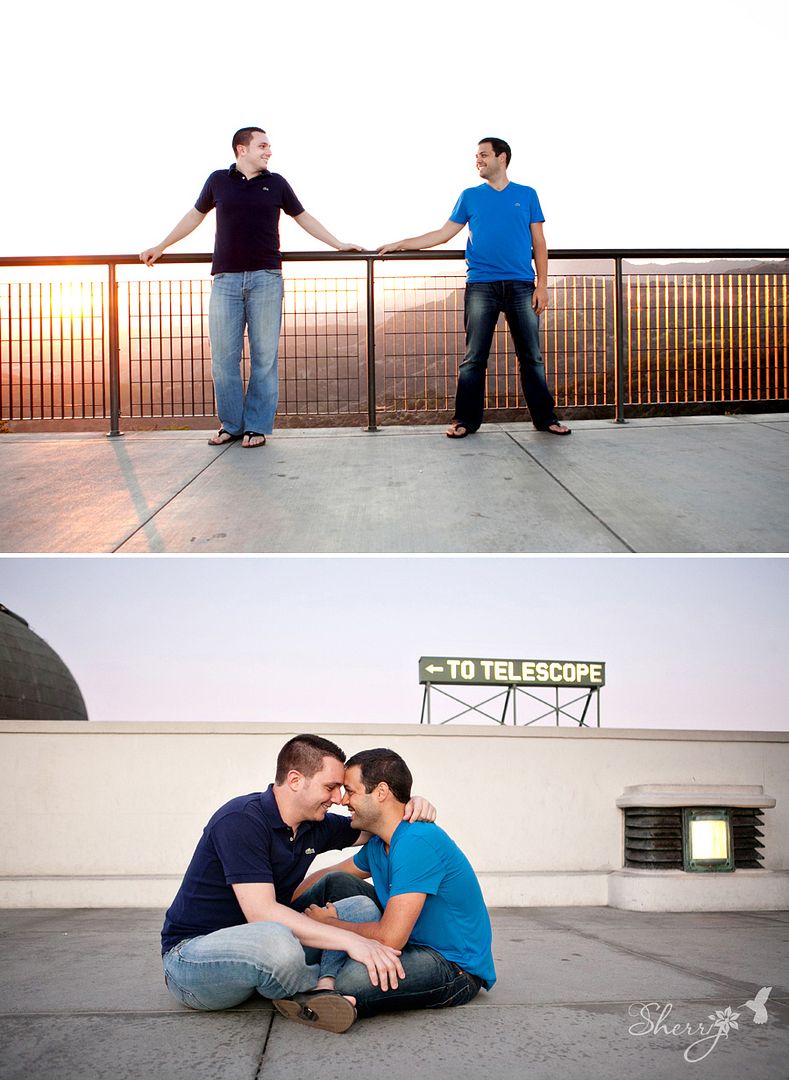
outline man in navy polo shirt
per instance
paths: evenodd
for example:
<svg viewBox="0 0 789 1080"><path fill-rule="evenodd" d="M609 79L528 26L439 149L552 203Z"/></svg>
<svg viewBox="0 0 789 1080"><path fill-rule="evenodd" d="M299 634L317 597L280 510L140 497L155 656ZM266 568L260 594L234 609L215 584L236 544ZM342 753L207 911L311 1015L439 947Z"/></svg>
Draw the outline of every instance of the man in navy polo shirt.
<svg viewBox="0 0 789 1080"><path fill-rule="evenodd" d="M402 971L397 950L349 931L319 925L297 910L312 902L361 893L360 882L350 882L350 887L333 888L330 896L319 888L305 894L297 905L292 897L317 853L355 845L365 839L348 817L326 812L341 801L345 754L334 743L316 736L302 735L290 740L279 752L275 782L265 791L235 798L220 808L208 822L175 898L167 912L161 936L165 979L170 990L184 1005L203 1010L225 1009L240 1003L256 992L267 998L284 997L316 987L320 949L339 949L362 964L371 982L383 990L396 986ZM418 798L403 809L408 818L433 820L434 807Z"/></svg>
<svg viewBox="0 0 789 1080"><path fill-rule="evenodd" d="M161 243L140 253L140 260L152 266L166 248L192 233L212 209L217 210L215 247L212 266L213 284L209 308L209 329L212 357L212 370L220 429L208 442L219 446L243 437L242 447L262 447L272 430L278 399L278 354L283 292L279 230L279 216L282 209L313 237L340 251L362 250L361 245L342 243L306 211L283 176L267 171L272 145L263 128L245 127L232 136L236 162L228 169L211 173L194 205ZM240 365L246 327L250 346L250 375L245 395Z"/></svg>
<svg viewBox="0 0 789 1080"><path fill-rule="evenodd" d="M401 756L386 748L361 751L346 762L343 803L352 810L351 824L373 835L353 858L311 876L302 886L306 889L326 874L337 882L340 875L349 875L350 881L372 877L378 904L366 896L350 897L325 906L309 905L307 915L324 925L352 931L402 950L400 959L405 975L385 993L370 984L363 967L343 953L327 952L321 958L321 978L313 992L275 1001L275 1008L285 1017L312 1027L346 1031L358 1016L368 1017L381 1012L420 1008L439 1008L466 1004L483 988L491 990L496 980L490 922L477 878L466 856L442 829L431 823L405 821L403 812L411 791L412 776Z"/></svg>
<svg viewBox="0 0 789 1080"><path fill-rule="evenodd" d="M486 136L477 146L476 167L485 183L463 191L445 225L435 231L384 245L378 249L381 254L399 250L419 250L449 242L467 223L470 231L465 254L468 268L464 318L466 334L466 353L459 369L454 416L446 433L450 438L462 438L477 431L482 423L488 358L499 314L504 311L519 361L522 388L533 424L538 430L558 435L569 435L571 430L559 422L547 382L539 342L539 316L548 306L547 272L548 256L543 230L544 218L535 189L510 182L506 171L512 157L509 145L501 139Z"/></svg>

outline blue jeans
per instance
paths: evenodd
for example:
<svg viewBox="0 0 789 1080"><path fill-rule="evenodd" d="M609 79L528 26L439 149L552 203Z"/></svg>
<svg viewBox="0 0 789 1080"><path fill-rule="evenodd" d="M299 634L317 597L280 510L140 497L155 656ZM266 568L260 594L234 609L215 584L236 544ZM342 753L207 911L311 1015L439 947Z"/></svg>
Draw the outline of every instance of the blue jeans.
<svg viewBox="0 0 789 1080"><path fill-rule="evenodd" d="M305 949L289 929L279 923L255 922L231 927L180 942L163 957L165 980L170 991L181 1003L197 1010L216 1010L230 1008L244 1001L256 992L265 998L278 999L314 988L319 976L320 950Z"/></svg>
<svg viewBox="0 0 789 1080"><path fill-rule="evenodd" d="M478 978L465 972L456 964L446 959L438 952L422 945L407 944L402 951L400 959L406 975L405 979L399 981L397 988L384 991L371 984L366 967L350 959L345 953L325 951L321 959L321 976L335 976L337 992L355 997L357 1012L360 1017L369 1017L380 1013L425 1008L441 1008L465 1004L473 999L479 991L481 983ZM365 895L337 901L335 905L340 919L349 922L372 922L380 920L381 913L377 905Z"/></svg>
<svg viewBox="0 0 789 1080"><path fill-rule="evenodd" d="M357 896L368 896L379 908L379 918L382 910L378 903L374 888L370 882L343 872L335 872L323 876L300 897L289 905L299 912L304 912L309 905L314 904L324 906L329 903L335 903L339 900Z"/></svg>
<svg viewBox="0 0 789 1080"><path fill-rule="evenodd" d="M209 328L212 356L212 369L218 416L222 427L231 434L238 435L248 431L266 434L272 432L278 399L278 350L282 312L283 284L281 270L260 270L240 273L221 273L214 276L209 307ZM250 351L250 373L245 396L241 368L245 327L248 331Z"/></svg>
<svg viewBox="0 0 789 1080"><path fill-rule="evenodd" d="M522 281L498 281L467 284L465 292L464 323L466 334L466 355L459 369L454 420L471 433L478 430L483 417L487 363L499 314L504 312L519 362L522 389L534 426L543 431L558 421L554 408L554 400L548 388L539 342L539 319L532 306L534 283Z"/></svg>

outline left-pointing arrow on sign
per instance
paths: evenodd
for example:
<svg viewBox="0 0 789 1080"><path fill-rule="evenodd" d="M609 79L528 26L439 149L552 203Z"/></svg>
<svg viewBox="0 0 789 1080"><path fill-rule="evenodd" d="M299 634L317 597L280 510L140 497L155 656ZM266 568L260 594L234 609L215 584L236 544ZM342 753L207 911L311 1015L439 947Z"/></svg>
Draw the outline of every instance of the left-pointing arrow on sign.
<svg viewBox="0 0 789 1080"><path fill-rule="evenodd" d="M444 671L444 666L441 667L433 665L429 665L424 669L429 673L433 674L435 673L439 673Z"/></svg>

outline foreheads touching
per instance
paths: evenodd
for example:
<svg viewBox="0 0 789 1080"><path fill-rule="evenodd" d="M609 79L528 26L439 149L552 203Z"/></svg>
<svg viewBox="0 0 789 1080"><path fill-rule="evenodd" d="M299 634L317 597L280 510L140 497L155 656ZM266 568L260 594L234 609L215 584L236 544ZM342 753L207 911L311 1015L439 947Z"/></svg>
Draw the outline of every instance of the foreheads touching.
<svg viewBox="0 0 789 1080"><path fill-rule="evenodd" d="M357 766L359 770L359 779L366 794L372 793L380 784L386 784L389 790L398 802L405 804L411 799L412 776L403 759L393 751L383 747L359 752L346 762L346 789L349 781L349 770Z"/></svg>
<svg viewBox="0 0 789 1080"><path fill-rule="evenodd" d="M325 758L334 759L341 767L344 763L346 756L339 746L324 738L308 734L294 737L282 747L277 759L275 782L277 786L283 785L291 771L296 771L309 780L322 770Z"/></svg>

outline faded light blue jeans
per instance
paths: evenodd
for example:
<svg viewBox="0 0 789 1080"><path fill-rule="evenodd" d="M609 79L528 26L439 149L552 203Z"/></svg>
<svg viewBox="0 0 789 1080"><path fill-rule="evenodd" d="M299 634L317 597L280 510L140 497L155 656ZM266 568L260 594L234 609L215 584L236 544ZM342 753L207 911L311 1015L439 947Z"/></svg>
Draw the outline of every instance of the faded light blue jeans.
<svg viewBox="0 0 789 1080"><path fill-rule="evenodd" d="M314 988L320 975L321 950L303 946L288 928L278 923L255 922L241 924L180 942L163 956L165 980L170 991L183 1004L196 1010L216 1010L230 1008L241 1003L256 993L272 1001ZM323 905L340 897L375 895L370 884L351 875L334 873L324 876L292 906L301 912L312 903ZM343 962L348 959L347 954L338 953ZM380 918L380 912L373 902L376 913Z"/></svg>
<svg viewBox="0 0 789 1080"><path fill-rule="evenodd" d="M267 999L283 998L313 988L319 977L320 950L305 949L289 929L279 923L253 922L227 928L180 942L164 955L163 964L166 984L171 993L183 1004L197 1010L217 1010L230 1008L244 1001L256 992Z"/></svg>
<svg viewBox="0 0 789 1080"><path fill-rule="evenodd" d="M402 951L400 959L407 978L399 981L397 988L384 991L372 985L365 966L349 958L346 953L325 951L321 957L320 976L335 976L337 992L355 997L357 1012L360 1017L368 1017L384 1012L426 1008L442 1008L466 1004L478 994L482 980L469 974L434 950L422 945L407 944ZM375 903L367 896L354 896L334 902L338 917L346 922L372 922L380 920L381 912Z"/></svg>
<svg viewBox="0 0 789 1080"><path fill-rule="evenodd" d="M278 401L278 350L282 312L283 280L280 270L260 270L240 273L219 273L214 276L209 306L209 328L212 356L212 370L218 415L222 428L236 436L248 431L271 434ZM250 373L245 395L241 367L245 328L248 332L250 351Z"/></svg>

